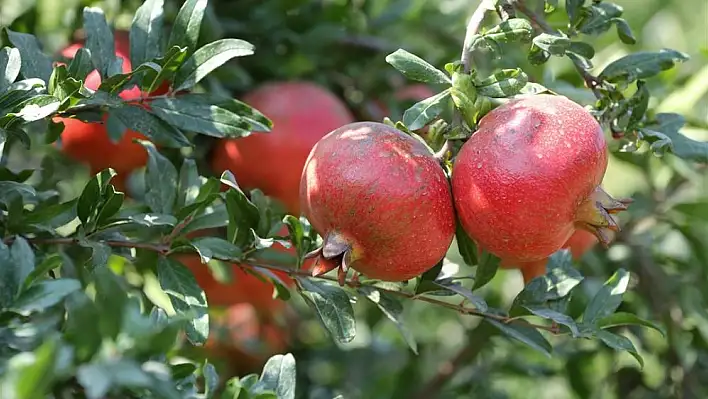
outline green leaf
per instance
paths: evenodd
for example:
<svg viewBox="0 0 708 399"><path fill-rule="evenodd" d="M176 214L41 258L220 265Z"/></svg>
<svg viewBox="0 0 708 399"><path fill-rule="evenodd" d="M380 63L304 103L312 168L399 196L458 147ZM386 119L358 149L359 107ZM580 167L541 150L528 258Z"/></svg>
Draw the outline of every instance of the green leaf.
<svg viewBox="0 0 708 399"><path fill-rule="evenodd" d="M169 40L168 48L174 46L187 47L190 53L194 51L197 47L200 30L205 11L209 0L188 0L183 3L174 22Z"/></svg>
<svg viewBox="0 0 708 399"><path fill-rule="evenodd" d="M87 361L92 358L100 346L103 338L101 334L100 324L95 322L101 318L101 314L95 303L88 298L84 293L76 293L67 297L66 304L67 313L66 322L64 328L64 337L67 342L73 345L76 352L77 361Z"/></svg>
<svg viewBox="0 0 708 399"><path fill-rule="evenodd" d="M190 147L191 143L182 132L173 126L157 117L142 107L134 105L126 105L109 109L109 117L114 116L126 127L143 134L153 141L160 145L175 148L186 147Z"/></svg>
<svg viewBox="0 0 708 399"><path fill-rule="evenodd" d="M52 280L43 280L36 283L31 286L20 295L9 307L10 310L24 316L27 316L34 312L42 311L47 308L55 305L72 293L80 289L81 285L78 280L63 278Z"/></svg>
<svg viewBox="0 0 708 399"><path fill-rule="evenodd" d="M88 233L93 231L97 225L99 216L106 203L104 196L107 192L107 188L111 180L117 173L112 169L106 169L97 174L87 183L78 200L77 207L77 216Z"/></svg>
<svg viewBox="0 0 708 399"><path fill-rule="evenodd" d="M484 299L476 295L469 289L465 287L458 283L451 281L446 281L449 279L444 279L433 282L438 286L442 288L453 292L461 296L471 303L476 309L482 312L486 312L488 309L488 305Z"/></svg>
<svg viewBox="0 0 708 399"><path fill-rule="evenodd" d="M511 18L506 21L501 22L500 24L488 30L481 35L484 39L489 39L499 43L505 43L515 41L526 42L530 40L533 32L533 28L527 20L522 18Z"/></svg>
<svg viewBox="0 0 708 399"><path fill-rule="evenodd" d="M626 290L629 282L630 273L623 269L618 269L595 295L588 304L583 314L583 323L588 324L595 324L598 320L610 315L618 308L622 301L622 296Z"/></svg>
<svg viewBox="0 0 708 399"><path fill-rule="evenodd" d="M243 254L242 249L227 241L218 237L199 237L190 242L191 244L199 254L201 259L202 263L207 263L213 258L221 260L226 260L237 261L242 260Z"/></svg>
<svg viewBox="0 0 708 399"><path fill-rule="evenodd" d="M571 25L575 24L581 15L581 8L583 7L586 0L566 0L565 5L566 3L566 11L568 15Z"/></svg>
<svg viewBox="0 0 708 399"><path fill-rule="evenodd" d="M572 266L572 259L570 251L566 249L562 249L551 255L546 266L547 271L545 275L537 277L530 281L516 297L515 303L526 305L541 304L566 297L570 292L574 288L583 280L583 276Z"/></svg>
<svg viewBox="0 0 708 399"><path fill-rule="evenodd" d="M177 218L172 215L159 214L155 213L142 213L129 216L129 219L134 222L147 227L166 226L174 227L178 222Z"/></svg>
<svg viewBox="0 0 708 399"><path fill-rule="evenodd" d="M667 49L662 49L657 52L649 51L636 52L623 57L608 64L598 77L609 82L619 82L621 81L629 83L639 79L644 79L652 77L663 71L673 68L677 62L678 63L687 61L690 57L686 54L675 50Z"/></svg>
<svg viewBox="0 0 708 399"><path fill-rule="evenodd" d="M180 194L177 199L177 207L180 208L194 204L199 194L201 182L195 160L190 158L185 158L180 169L179 176L179 192Z"/></svg>
<svg viewBox="0 0 708 399"><path fill-rule="evenodd" d="M643 119L647 111L650 98L650 94L644 81L640 80L636 83L637 90L629 100L628 103L628 111L630 114L627 123L627 129L633 132Z"/></svg>
<svg viewBox="0 0 708 399"><path fill-rule="evenodd" d="M352 305L349 297L345 291L334 285L326 282L297 277L297 280L302 288L299 292L318 317L335 341L342 344L350 342L354 339L356 332L355 320Z"/></svg>
<svg viewBox="0 0 708 399"><path fill-rule="evenodd" d="M594 335L600 339L609 347L617 350L629 352L638 362L641 368L645 367L643 359L639 354L634 345L629 339L623 336L612 333L608 331L602 330L594 330Z"/></svg>
<svg viewBox="0 0 708 399"><path fill-rule="evenodd" d="M197 103L206 106L215 106L223 110L228 111L237 116L249 125L249 131L267 132L271 130L273 123L263 114L249 105L236 99L207 93L190 93L179 96L179 99L189 103Z"/></svg>
<svg viewBox="0 0 708 399"><path fill-rule="evenodd" d="M638 325L654 329L665 337L666 335L666 331L662 327L655 323L641 318L633 314L624 312L618 312L609 315L597 320L596 325L598 328L603 329L620 326L634 325Z"/></svg>
<svg viewBox="0 0 708 399"><path fill-rule="evenodd" d="M205 364L202 368L202 373L204 378L205 390L205 395L206 399L213 398L219 387L219 377L217 373L216 369L214 365L205 360Z"/></svg>
<svg viewBox="0 0 708 399"><path fill-rule="evenodd" d="M417 343L414 336L404 323L403 316L404 307L399 299L386 292L378 290L374 287L370 286L361 286L356 290L377 306L386 317L394 323L399 330L404 339L414 353L418 355Z"/></svg>
<svg viewBox="0 0 708 399"><path fill-rule="evenodd" d="M145 389L160 394L155 396L167 399L175 399L183 397L172 385L166 383L166 375L155 376L157 364L146 364L142 366L131 359L111 358L109 359L98 359L90 363L84 364L79 367L76 374L77 381L84 387L84 392L88 399L98 399L106 397L111 390L122 391L122 388L135 389ZM161 374L168 374L167 370Z"/></svg>
<svg viewBox="0 0 708 399"><path fill-rule="evenodd" d="M157 269L157 276L161 287L167 294L177 314L187 317L190 321L186 329L186 335L190 342L196 345L202 345L205 343L209 333L209 320L207 302L205 293L196 281L195 277L189 269L177 261L172 259L166 258L162 256L158 258Z"/></svg>
<svg viewBox="0 0 708 399"><path fill-rule="evenodd" d="M607 31L609 29L616 18L621 16L623 12L623 8L617 4L606 2L594 4L584 9L584 15L582 21L579 26L578 30L582 33L590 35L597 35Z"/></svg>
<svg viewBox="0 0 708 399"><path fill-rule="evenodd" d="M421 101L415 104L404 112L403 119L403 123L411 130L416 130L422 128L443 112L450 94L449 89Z"/></svg>
<svg viewBox="0 0 708 399"><path fill-rule="evenodd" d="M20 53L17 48L4 47L0 52L0 93L4 92L17 78L20 72L22 63Z"/></svg>
<svg viewBox="0 0 708 399"><path fill-rule="evenodd" d="M291 353L284 355L276 355L269 358L264 367L258 384L260 388L272 391L276 394L278 399L294 399L296 391L296 364L295 359Z"/></svg>
<svg viewBox="0 0 708 399"><path fill-rule="evenodd" d="M34 188L28 184L13 182L15 181L0 181L0 203L7 204L16 198L19 197L25 200L33 199L37 194Z"/></svg>
<svg viewBox="0 0 708 399"><path fill-rule="evenodd" d="M148 160L145 177L146 185L145 202L150 207L153 212L164 214L171 214L177 197L176 192L178 175L176 169L172 163L158 151L152 143L142 140L138 141L148 152Z"/></svg>
<svg viewBox="0 0 708 399"><path fill-rule="evenodd" d="M566 51L571 48L571 40L565 35L561 36L554 34L542 33L532 39L533 44L552 55L561 56L565 55Z"/></svg>
<svg viewBox="0 0 708 399"><path fill-rule="evenodd" d="M498 269L501 260L496 256L484 250L479 255L479 260L475 276L475 282L472 290L476 290L482 287L492 280Z"/></svg>
<svg viewBox="0 0 708 399"><path fill-rule="evenodd" d="M636 44L636 40L630 26L625 19L621 18L615 18L613 21L615 24L618 36L623 43L628 44Z"/></svg>
<svg viewBox="0 0 708 399"><path fill-rule="evenodd" d="M174 81L175 91L190 89L194 86L210 73L217 68L233 58L251 55L254 51L254 46L248 42L238 39L232 39L221 39L204 46L195 51L192 55L180 68L177 72Z"/></svg>
<svg viewBox="0 0 708 399"><path fill-rule="evenodd" d="M90 72L94 69L92 59L91 51L85 47L80 47L69 64L67 69L70 76L74 78L79 80L84 81Z"/></svg>
<svg viewBox="0 0 708 399"><path fill-rule="evenodd" d="M21 67L20 72L25 79L38 78L47 83L52 73L52 63L50 59L42 50L35 36L6 29L10 43L19 50L21 61Z"/></svg>
<svg viewBox="0 0 708 399"><path fill-rule="evenodd" d="M407 78L425 83L440 84L451 84L450 78L443 72L437 69L419 57L402 49L399 49L388 55L384 60L405 75Z"/></svg>
<svg viewBox="0 0 708 399"><path fill-rule="evenodd" d="M50 95L38 95L24 102L19 112L8 114L19 118L26 123L37 121L45 118L57 112L61 103L58 98Z"/></svg>
<svg viewBox="0 0 708 399"><path fill-rule="evenodd" d="M250 230L257 227L259 222L260 217L258 209L245 195L233 180L230 172L226 171L222 176L221 182L228 185L230 188L225 194L226 207L229 218L229 222L227 226L227 236L228 240L241 247L246 247L252 242L253 237Z"/></svg>
<svg viewBox="0 0 708 399"><path fill-rule="evenodd" d="M663 151L668 150L678 157L696 162L708 163L708 143L694 140L680 133L680 130L685 123L684 117L678 114L672 113L661 113L656 115L654 122L639 130L639 135L641 139L650 143L652 151L659 153Z"/></svg>
<svg viewBox="0 0 708 399"><path fill-rule="evenodd" d="M535 315L542 318L549 319L563 325L567 326L571 332L573 337L580 337L581 334L576 323L570 316L548 308L537 306L532 306L526 305L525 308Z"/></svg>
<svg viewBox="0 0 708 399"><path fill-rule="evenodd" d="M236 114L230 111L215 105L204 104L199 102L192 102L187 98L179 97L175 98L160 98L151 102L151 107L155 114L170 124L178 128L215 137L241 137L249 134L250 125Z"/></svg>
<svg viewBox="0 0 708 399"><path fill-rule="evenodd" d="M35 256L34 252L25 239L20 236L16 236L10 248L0 241L0 309L12 304L15 299L21 291L27 278L35 268Z"/></svg>
<svg viewBox="0 0 708 399"><path fill-rule="evenodd" d="M586 42L572 41L567 51L575 53L583 57L588 59L592 59L595 55L595 51L592 45Z"/></svg>
<svg viewBox="0 0 708 399"><path fill-rule="evenodd" d="M478 82L476 86L478 94L494 98L506 98L517 94L525 87L528 82L528 76L519 68L515 69L506 69L499 71L488 77Z"/></svg>
<svg viewBox="0 0 708 399"><path fill-rule="evenodd" d="M491 319L484 319L497 328L504 334L521 342L549 357L551 356L552 346L538 330L532 327L527 325L528 323L520 321L509 323L503 323L499 321Z"/></svg>
<svg viewBox="0 0 708 399"><path fill-rule="evenodd" d="M129 35L130 51L130 58L132 65L139 65L151 60L159 56L161 52L161 42L164 13L164 0L147 0L137 9L133 19Z"/></svg>
<svg viewBox="0 0 708 399"><path fill-rule="evenodd" d="M122 72L122 61L115 53L114 35L107 22L104 13L100 8L94 7L84 7L83 12L83 26L86 32L86 40L85 47L89 49L94 67L98 70L102 78L109 77Z"/></svg>
<svg viewBox="0 0 708 399"><path fill-rule="evenodd" d="M475 242L471 239L464 229L459 221L457 221L456 225L456 241L459 253L462 258L467 265L472 266L478 264L477 257L477 246Z"/></svg>
<svg viewBox="0 0 708 399"><path fill-rule="evenodd" d="M10 394L10 397L20 399L32 399L46 397L51 392L51 388L55 377L55 365L60 345L60 340L55 336L47 340L33 352L24 352L16 356L24 356L23 361L9 362L10 369L8 374L12 375L15 374L14 383L14 396ZM3 392L9 394L6 386L3 386Z"/></svg>
<svg viewBox="0 0 708 399"><path fill-rule="evenodd" d="M24 281L21 288L22 291L26 290L29 287L36 281L40 280L41 277L46 276L49 271L53 270L59 267L62 263L62 259L61 255L57 253L54 253L47 256L42 260L40 264L35 267L31 271L27 276ZM32 254L32 258L34 258L34 254Z"/></svg>

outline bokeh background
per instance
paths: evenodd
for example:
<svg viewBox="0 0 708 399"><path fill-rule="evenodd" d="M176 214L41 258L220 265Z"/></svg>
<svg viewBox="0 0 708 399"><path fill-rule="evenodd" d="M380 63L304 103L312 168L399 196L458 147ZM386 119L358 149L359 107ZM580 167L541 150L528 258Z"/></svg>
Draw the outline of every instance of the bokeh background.
<svg viewBox="0 0 708 399"><path fill-rule="evenodd" d="M662 324L669 334L665 337L650 329L628 328L621 331L631 339L647 363L642 370L629 354L616 352L599 343L551 337L555 353L549 359L515 341L499 338L484 343L476 360L461 365L439 396L445 398L708 398L708 169L671 156L655 157L644 148L635 153L618 153L619 143L611 142L613 153L603 186L615 197L634 197L635 203L621 220L624 230L609 250L597 247L576 264L586 277L570 306L580 312L599 286L620 266L633 272L631 287L621 308ZM381 120L380 102L386 104L394 121L417 99L396 99L396 93L411 83L383 60L387 54L402 47L438 67L459 58L466 20L479 2L467 0L212 0L202 30L203 43L230 36L256 44L256 54L224 65L205 81L206 90L228 93L237 98L269 81L304 80L319 83L340 97L359 120ZM343 398L411 398L465 346L479 320L418 302L406 303L405 319L419 344L419 356L412 353L393 324L375 308L365 303L357 304L357 337L350 345L336 346L304 304L292 299L288 305L287 348L298 361L298 390L302 398L329 399L341 393ZM704 0L617 0L638 41L633 47L617 41L614 30L589 40L596 48L595 71L629 52L670 48L690 54L691 60L648 81L652 96L650 107L658 112L679 112L690 122L681 132L697 140L708 141L708 3ZM128 29L140 1L0 0L0 26L37 35L47 52L54 54L81 35L81 8L87 5L101 7L117 29ZM528 64L523 53L510 50L498 59L478 55L473 62L483 70L511 64L521 66L531 79L586 105L594 100L568 59L554 57L541 67ZM42 165L51 175L46 184L56 184L66 199L78 196L89 177L89 169L64 157L56 148L36 146L30 153L15 148L10 163L24 168ZM493 282L481 291L491 306L506 307L522 287L521 275L516 270L500 270ZM207 174L212 141L200 135L193 155L203 174ZM223 369L236 362L235 372L259 371L258 364L247 363L235 353L216 360ZM445 264L445 272L472 275L452 245ZM175 17L181 2L167 0L166 21ZM130 181L136 198L140 198L140 174ZM550 15L549 22L560 27L564 19ZM183 347L184 353L204 355L204 351Z"/></svg>

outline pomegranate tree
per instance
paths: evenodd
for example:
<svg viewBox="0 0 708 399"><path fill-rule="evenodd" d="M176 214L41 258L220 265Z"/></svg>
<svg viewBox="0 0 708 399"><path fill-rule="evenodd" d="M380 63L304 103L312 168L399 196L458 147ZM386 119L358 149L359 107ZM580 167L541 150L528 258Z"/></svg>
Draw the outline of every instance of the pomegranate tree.
<svg viewBox="0 0 708 399"><path fill-rule="evenodd" d="M341 283L350 267L371 278L389 281L404 281L423 273L443 258L453 238L455 228L454 211L449 183L443 170L427 147L416 139L388 125L372 122L358 122L343 126L331 132L315 145L307 160L300 185L300 199L304 214L324 239L324 244L317 253L319 265L314 268L315 275L339 266L339 278Z"/></svg>
<svg viewBox="0 0 708 399"><path fill-rule="evenodd" d="M481 119L478 129L463 146L454 162L452 184L456 208L465 231L484 249L496 255L510 264L543 260L562 247L577 229L584 229L594 234L600 242L609 243L608 231L620 229L611 214L625 209L629 200L615 200L600 187L608 162L607 147L601 127L592 115L578 104L562 96L542 94L515 99L493 110Z"/></svg>

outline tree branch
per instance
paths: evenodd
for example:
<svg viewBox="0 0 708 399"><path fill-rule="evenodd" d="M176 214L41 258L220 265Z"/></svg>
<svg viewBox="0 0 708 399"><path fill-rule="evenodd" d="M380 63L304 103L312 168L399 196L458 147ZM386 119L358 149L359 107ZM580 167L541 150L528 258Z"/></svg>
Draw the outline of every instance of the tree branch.
<svg viewBox="0 0 708 399"><path fill-rule="evenodd" d="M461 314L477 316L505 323L515 323L520 320L494 314L485 313L476 309L439 300L406 292L387 289L375 286L377 290L396 296L428 303L454 310ZM241 262L237 262L238 266L249 268L260 268L282 272L292 277L305 277L338 282L337 277L323 276L312 276L307 270L295 269L285 266L271 264L270 260L266 262L256 257L250 257ZM106 240L97 242L113 247L134 248L156 252L162 255L167 255L170 250L169 246L162 244L145 243L116 240ZM36 245L79 245L80 241L75 238L31 238L23 237L29 242ZM524 322L524 325L547 331L555 335L560 335L560 330L551 326L543 325ZM356 288L363 285L357 280L345 280L345 285L351 288ZM11 245L14 241L14 236L3 240L6 245ZM214 257L214 259L226 262L232 262L232 260ZM247 254L253 251L246 251Z"/></svg>
<svg viewBox="0 0 708 399"><path fill-rule="evenodd" d="M559 32L551 26L543 17L527 7L522 0L511 0L511 3L514 8L529 18L531 22L544 32L551 34L556 34ZM601 82L598 78L593 75L577 61L573 59L571 59L576 69L580 74L585 82L586 86L591 89L596 98L602 98L602 94L598 89Z"/></svg>
<svg viewBox="0 0 708 399"><path fill-rule="evenodd" d="M461 56L461 61L463 65L465 74L471 72L471 53L474 37L478 32L484 19L485 15L488 10L486 3L486 0L482 0L470 18L467 25Z"/></svg>

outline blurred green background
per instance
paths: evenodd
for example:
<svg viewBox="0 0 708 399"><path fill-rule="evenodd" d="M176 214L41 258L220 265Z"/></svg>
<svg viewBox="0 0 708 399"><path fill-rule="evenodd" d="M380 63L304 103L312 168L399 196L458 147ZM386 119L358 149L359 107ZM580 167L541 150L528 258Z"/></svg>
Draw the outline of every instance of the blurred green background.
<svg viewBox="0 0 708 399"><path fill-rule="evenodd" d="M660 323L669 331L666 339L653 330L629 328L623 330L647 361L642 371L630 355L617 353L597 342L552 338L554 358L547 358L513 340L496 338L485 346L474 362L464 363L439 396L445 398L708 398L708 171L705 165L690 164L671 155L658 159L643 148L635 153L618 153L619 144L611 141L613 153L603 186L615 197L633 196L635 203L621 219L624 231L608 250L597 247L577 265L587 278L570 306L580 311L602 282L620 266L633 272L631 288L621 309ZM212 0L202 31L202 42L230 36L256 44L256 54L225 65L206 80L207 90L231 93L236 98L270 80L309 80L324 85L341 97L360 120L372 119L371 104L375 99L390 104L392 119L398 120L409 103L394 101L394 92L409 83L383 59L399 47L416 54L438 67L459 58L466 20L479 2L460 0L220 0ZM405 319L419 344L419 356L410 351L393 324L367 303L357 304L358 327L355 341L344 347L335 346L308 309L301 302L291 301L301 322L294 328L292 350L298 362L298 390L303 398L330 399L341 393L344 398L410 398L468 343L469 332L480 320L418 302L406 303ZM649 81L652 98L649 106L657 112L679 112L690 122L683 133L697 140L708 141L708 3L704 0L617 0L638 41L633 47L617 41L614 30L595 38L585 38L595 46L595 73L613 60L634 51L670 48L690 54L691 60ZM54 54L69 43L81 26L81 8L88 5L101 7L116 28L128 28L140 1L0 0L0 26L36 34L47 52ZM508 51L501 60L478 55L474 61L481 69L518 64L534 80L585 105L594 100L567 58L554 57L542 66L530 66L521 52ZM64 158L56 149L36 146L31 154L15 148L10 162L26 168L40 163L51 172L46 184L57 182L66 198L76 197L89 177L87 169ZM523 286L519 272L500 270L493 282L481 291L491 306L506 307ZM446 262L444 272L473 275L452 246ZM211 142L201 136L195 156L205 175ZM181 2L166 0L166 20L175 17ZM563 28L562 8L549 16L550 24Z"/></svg>

